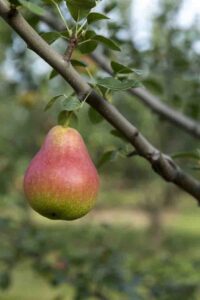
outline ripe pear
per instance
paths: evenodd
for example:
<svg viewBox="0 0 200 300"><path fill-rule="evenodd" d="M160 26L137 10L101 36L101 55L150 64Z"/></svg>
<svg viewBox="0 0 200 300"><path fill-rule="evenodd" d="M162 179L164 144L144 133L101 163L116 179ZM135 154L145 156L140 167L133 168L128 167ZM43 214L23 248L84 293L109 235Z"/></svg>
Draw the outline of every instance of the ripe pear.
<svg viewBox="0 0 200 300"><path fill-rule="evenodd" d="M32 160L25 174L24 181L24 191L28 201L33 209L42 215L50 219L73 220L82 217L90 211L94 205L96 200L99 187L99 177L96 169L90 157L81 135L75 129L68 127L66 128L58 125L52 128L49 132L40 150Z"/></svg>

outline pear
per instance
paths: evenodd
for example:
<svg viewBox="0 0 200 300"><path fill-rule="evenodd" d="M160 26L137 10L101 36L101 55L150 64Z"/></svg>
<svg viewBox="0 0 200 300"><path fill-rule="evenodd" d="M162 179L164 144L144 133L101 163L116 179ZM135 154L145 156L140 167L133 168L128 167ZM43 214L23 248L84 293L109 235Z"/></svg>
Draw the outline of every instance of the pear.
<svg viewBox="0 0 200 300"><path fill-rule="evenodd" d="M32 208L40 214L50 219L65 220L73 220L81 217L88 213L94 206L97 196L99 188L99 177L96 169L90 157L81 135L75 129L68 127L66 128L58 125L52 128L49 132L41 148L32 160L24 176L24 190L26 197Z"/></svg>

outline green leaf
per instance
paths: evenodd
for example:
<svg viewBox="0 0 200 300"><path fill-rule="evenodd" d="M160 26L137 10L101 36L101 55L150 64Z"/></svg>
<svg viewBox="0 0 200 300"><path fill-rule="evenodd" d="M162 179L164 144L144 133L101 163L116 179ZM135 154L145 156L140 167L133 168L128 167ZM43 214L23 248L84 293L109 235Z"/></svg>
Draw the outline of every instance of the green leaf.
<svg viewBox="0 0 200 300"><path fill-rule="evenodd" d="M96 34L94 30L85 30L87 31L82 31L81 36L81 38L79 38L79 42L80 44L89 40L93 40L91 39L96 36Z"/></svg>
<svg viewBox="0 0 200 300"><path fill-rule="evenodd" d="M119 131L114 129L113 131L112 129L110 133L112 133L110 134L118 138L122 139L122 140L127 142L127 138L120 132Z"/></svg>
<svg viewBox="0 0 200 300"><path fill-rule="evenodd" d="M195 152L179 152L171 155L171 156L173 159L182 158L188 158L198 160L200 160L200 153L193 151Z"/></svg>
<svg viewBox="0 0 200 300"><path fill-rule="evenodd" d="M85 33L84 40L86 40L94 38L96 36L96 32L93 30L87 30Z"/></svg>
<svg viewBox="0 0 200 300"><path fill-rule="evenodd" d="M100 91L102 95L102 96L106 98L108 90L106 87L102 86L101 86L96 83L95 81L95 83L91 81L88 82L90 86L94 89L97 87L97 84L98 86L98 88Z"/></svg>
<svg viewBox="0 0 200 300"><path fill-rule="evenodd" d="M91 122L91 123L96 124L98 124L104 120L102 116L94 109L91 107L90 107L88 111L88 115Z"/></svg>
<svg viewBox="0 0 200 300"><path fill-rule="evenodd" d="M64 126L68 126L70 116L70 112L69 112L65 110L64 110L60 112L58 116L58 124Z"/></svg>
<svg viewBox="0 0 200 300"><path fill-rule="evenodd" d="M78 48L83 54L87 54L90 53L94 51L98 45L98 43L96 41L92 40L90 41L82 42L79 46L78 44Z"/></svg>
<svg viewBox="0 0 200 300"><path fill-rule="evenodd" d="M116 73L129 74L134 72L133 69L132 69L117 62L113 61L112 60L111 65L112 69L114 73Z"/></svg>
<svg viewBox="0 0 200 300"><path fill-rule="evenodd" d="M81 9L91 9L96 6L96 0L67 0L65 1L68 6L69 4L75 7L77 7Z"/></svg>
<svg viewBox="0 0 200 300"><path fill-rule="evenodd" d="M134 80L127 80L121 81L112 77L105 77L107 78L99 79L97 81L97 85L102 86L108 89L117 91L120 90L125 90L138 86L138 82Z"/></svg>
<svg viewBox="0 0 200 300"><path fill-rule="evenodd" d="M51 108L58 99L64 96L65 95L58 95L54 97L53 97L47 104L44 109L44 111L46 111Z"/></svg>
<svg viewBox="0 0 200 300"><path fill-rule="evenodd" d="M69 123L71 127L77 127L78 123L78 118L76 114L74 113L76 112L70 112L71 114L69 119Z"/></svg>
<svg viewBox="0 0 200 300"><path fill-rule="evenodd" d="M66 31L61 31L60 34L61 37L68 40L70 39L71 35L68 30L64 30Z"/></svg>
<svg viewBox="0 0 200 300"><path fill-rule="evenodd" d="M71 127L75 127L76 126L78 122L78 118L76 114L75 113L71 111L64 110L60 112L58 116L58 124L66 127L70 125Z"/></svg>
<svg viewBox="0 0 200 300"><path fill-rule="evenodd" d="M113 50L117 51L121 51L120 47L111 39L105 37L101 35L96 35L93 39L96 41L103 43L104 45Z"/></svg>
<svg viewBox="0 0 200 300"><path fill-rule="evenodd" d="M94 0L67 0L65 1L68 8L72 17L73 17L75 21L79 21L87 16L92 8L96 6L96 1Z"/></svg>
<svg viewBox="0 0 200 300"><path fill-rule="evenodd" d="M9 0L9 2L13 5L18 6L20 4L19 1L20 0Z"/></svg>
<svg viewBox="0 0 200 300"><path fill-rule="evenodd" d="M118 153L118 150L109 150L105 152L102 156L97 164L98 169L99 168L101 167L106 163L110 161L114 161L117 157Z"/></svg>
<svg viewBox="0 0 200 300"><path fill-rule="evenodd" d="M110 18L105 15L100 13L93 12L89 14L87 18L88 25L89 24L102 20L107 19L108 19Z"/></svg>
<svg viewBox="0 0 200 300"><path fill-rule="evenodd" d="M60 74L54 69L50 72L49 76L49 80L53 79L54 78Z"/></svg>
<svg viewBox="0 0 200 300"><path fill-rule="evenodd" d="M46 42L50 44L54 42L58 39L62 37L61 36L60 33L56 32L43 32L41 33L40 34L40 35Z"/></svg>
<svg viewBox="0 0 200 300"><path fill-rule="evenodd" d="M112 1L114 2L110 1L104 4L106 4L106 5L104 9L105 12L108 13L112 11L118 4L116 1Z"/></svg>
<svg viewBox="0 0 200 300"><path fill-rule="evenodd" d="M78 46L79 50L84 54L87 54L93 52L96 48L98 44L97 42L92 39L96 36L96 35L95 31L91 30L87 30L89 31L86 31L84 35L80 41L79 45Z"/></svg>
<svg viewBox="0 0 200 300"><path fill-rule="evenodd" d="M96 83L98 84L96 85L102 86L108 89L115 90L120 90L119 87L119 86L121 83L121 81L112 77L104 77L106 78L98 79Z"/></svg>
<svg viewBox="0 0 200 300"><path fill-rule="evenodd" d="M88 10L78 9L78 8L73 6L73 5L68 4L68 8L70 12L71 15L76 22L81 20L86 17L87 17L88 13L89 15L90 10Z"/></svg>
<svg viewBox="0 0 200 300"><path fill-rule="evenodd" d="M35 14L40 15L40 16L45 14L45 10L39 6L31 2L23 0L19 0L20 4L24 7L28 9L30 11Z"/></svg>
<svg viewBox="0 0 200 300"><path fill-rule="evenodd" d="M87 67L87 64L82 61L73 59L69 61L71 62L71 64L75 67L85 67L83 68Z"/></svg>
<svg viewBox="0 0 200 300"><path fill-rule="evenodd" d="M70 111L74 111L80 108L81 106L81 104L79 100L75 97L71 97L70 99L66 98L64 105L65 110Z"/></svg>

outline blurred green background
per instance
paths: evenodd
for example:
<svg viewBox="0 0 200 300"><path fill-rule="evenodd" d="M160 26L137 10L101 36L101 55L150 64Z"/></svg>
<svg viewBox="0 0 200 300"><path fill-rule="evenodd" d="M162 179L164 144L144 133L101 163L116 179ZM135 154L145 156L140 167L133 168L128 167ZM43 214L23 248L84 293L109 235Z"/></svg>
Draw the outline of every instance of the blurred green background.
<svg viewBox="0 0 200 300"><path fill-rule="evenodd" d="M133 148L122 139L111 133L112 129L110 125L89 114L87 103L78 114L78 122L75 126L84 138L95 164L100 165L101 189L96 207L93 211L82 219L71 222L51 221L40 216L31 210L26 203L22 189L23 175L30 160L38 150L48 130L57 123L57 114L62 110L61 102L56 103L52 109L44 113L44 107L53 96L70 93L70 89L60 77L48 80L49 68L38 59L8 27L4 22L0 20L0 214L0 300L34 300L42 297L43 300L93 300L97 299L160 300L200 300L200 228L199 209L191 197L170 184L166 183L155 174L144 160L136 156L125 157ZM122 54L117 57L105 50L104 54L108 57L122 62L142 71L140 79L143 85L167 104L197 120L200 116L199 87L199 72L200 68L199 53L195 46L200 34L197 19L190 27L183 29L175 23L183 1L167 1L161 0L158 12L153 16L150 46L144 50L137 46L132 39L129 17L131 1L105 1L104 11L111 13L116 21L104 26L106 31L121 44L123 40ZM180 152L192 152L198 149L199 141L173 126L147 109L135 98L123 92L113 94L113 104L131 121L137 126L146 137L162 151L170 155ZM199 179L199 161L189 155L176 161L186 170ZM95 77L103 74L88 57L84 56L81 60L89 62L89 68ZM34 16L26 15L30 22L40 31L42 26ZM64 50L61 42L54 45L60 51Z"/></svg>

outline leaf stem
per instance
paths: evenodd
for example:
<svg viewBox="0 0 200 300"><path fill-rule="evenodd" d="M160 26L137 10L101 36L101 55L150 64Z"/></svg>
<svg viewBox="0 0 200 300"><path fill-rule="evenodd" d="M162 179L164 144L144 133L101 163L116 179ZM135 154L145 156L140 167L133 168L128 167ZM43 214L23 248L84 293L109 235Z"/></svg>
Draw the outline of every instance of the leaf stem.
<svg viewBox="0 0 200 300"><path fill-rule="evenodd" d="M77 37L78 27L79 17L80 11L78 11L78 16L75 26L75 37Z"/></svg>
<svg viewBox="0 0 200 300"><path fill-rule="evenodd" d="M67 23L61 11L59 6L54 0L50 0L55 6L64 24L67 30L69 35L71 34L71 32Z"/></svg>
<svg viewBox="0 0 200 300"><path fill-rule="evenodd" d="M85 20L81 26L79 28L76 33L77 35L78 37L78 35L82 30L87 23L87 20Z"/></svg>
<svg viewBox="0 0 200 300"><path fill-rule="evenodd" d="M88 100L87 99L90 95L92 91L91 89L82 101L80 107L83 107L84 103Z"/></svg>
<svg viewBox="0 0 200 300"><path fill-rule="evenodd" d="M92 40L90 39L86 39L88 40L84 40L84 41L79 43L79 45L81 45L90 41Z"/></svg>
<svg viewBox="0 0 200 300"><path fill-rule="evenodd" d="M88 73L88 75L92 81L94 85L94 86L98 91L100 94L101 96L102 94L102 93L98 86L97 87L96 81L92 74L88 68L85 68L87 73Z"/></svg>

